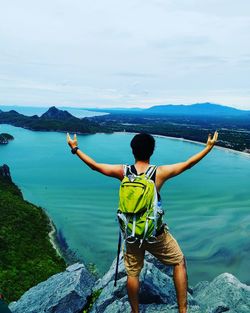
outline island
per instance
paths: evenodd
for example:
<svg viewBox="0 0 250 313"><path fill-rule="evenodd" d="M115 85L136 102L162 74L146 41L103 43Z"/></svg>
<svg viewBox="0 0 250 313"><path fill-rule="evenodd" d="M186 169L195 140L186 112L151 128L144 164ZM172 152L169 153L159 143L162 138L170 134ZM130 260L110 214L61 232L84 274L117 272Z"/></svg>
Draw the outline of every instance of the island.
<svg viewBox="0 0 250 313"><path fill-rule="evenodd" d="M0 144L8 144L10 140L14 140L14 137L11 135L7 133L0 133Z"/></svg>
<svg viewBox="0 0 250 313"><path fill-rule="evenodd" d="M50 234L53 230L50 220L43 209L23 199L22 191L16 186L12 180L8 165L4 164L0 169L0 264L0 294L3 294L7 302L14 301L20 298L23 293L33 286L57 273L65 270L66 266L64 259L58 253L54 248L51 241Z"/></svg>

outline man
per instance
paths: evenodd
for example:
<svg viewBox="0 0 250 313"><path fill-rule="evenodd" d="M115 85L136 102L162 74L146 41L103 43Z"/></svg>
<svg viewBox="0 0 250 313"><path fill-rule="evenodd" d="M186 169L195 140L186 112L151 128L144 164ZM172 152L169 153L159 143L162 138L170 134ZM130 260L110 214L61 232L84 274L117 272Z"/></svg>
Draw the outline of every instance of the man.
<svg viewBox="0 0 250 313"><path fill-rule="evenodd" d="M187 313L187 278L185 258L177 242L169 232L170 231L164 229L157 237L157 241L153 244L145 242L140 247L138 242L126 244L126 251L124 255L125 266L127 273L127 287L128 295L132 311L132 313L139 313L139 302L138 298L139 290L139 275L142 268L145 250L149 251L154 255L164 264L173 266L173 277L176 291L179 313ZM167 180L182 173L196 164L211 151L217 140L218 136L217 130L212 137L209 133L206 145L204 149L187 160L179 163L159 166L157 168L154 180L158 194L162 186ZM134 169L138 174L143 173L147 170L150 164L150 158L154 152L155 144L154 138L148 134L143 133L135 135L131 142L131 147L135 160ZM72 153L77 155L84 163L92 169L101 173L118 179L122 181L124 177L124 165L121 164L117 165L98 163L79 149L78 147L76 133L72 140L67 133L67 141L72 150Z"/></svg>

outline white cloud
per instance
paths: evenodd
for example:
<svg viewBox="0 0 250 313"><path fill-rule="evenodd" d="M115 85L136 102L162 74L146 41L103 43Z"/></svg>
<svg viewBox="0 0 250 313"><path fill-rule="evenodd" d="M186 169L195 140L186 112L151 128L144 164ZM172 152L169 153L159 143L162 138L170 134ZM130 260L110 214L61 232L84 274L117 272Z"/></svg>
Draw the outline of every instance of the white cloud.
<svg viewBox="0 0 250 313"><path fill-rule="evenodd" d="M1 7L0 16L0 103L12 104L102 106L123 106L165 103L191 103L200 100L233 105L250 109L248 78L250 63L250 46L249 35L250 27L250 1L214 0L201 1L195 0L138 0L118 1L112 0L94 1L70 0L38 1L25 0L21 2L16 0L6 1L0 0Z"/></svg>

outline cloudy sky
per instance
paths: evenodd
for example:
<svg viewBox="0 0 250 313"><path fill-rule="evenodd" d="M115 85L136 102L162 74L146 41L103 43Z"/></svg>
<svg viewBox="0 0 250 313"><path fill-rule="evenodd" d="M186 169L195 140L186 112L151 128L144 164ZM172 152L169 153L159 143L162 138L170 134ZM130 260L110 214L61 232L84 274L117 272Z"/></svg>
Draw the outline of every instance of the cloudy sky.
<svg viewBox="0 0 250 313"><path fill-rule="evenodd" d="M250 110L250 0L242 0L98 0L0 0L0 104L47 106L53 105L83 107L145 107L161 104L188 104L208 101Z"/></svg>

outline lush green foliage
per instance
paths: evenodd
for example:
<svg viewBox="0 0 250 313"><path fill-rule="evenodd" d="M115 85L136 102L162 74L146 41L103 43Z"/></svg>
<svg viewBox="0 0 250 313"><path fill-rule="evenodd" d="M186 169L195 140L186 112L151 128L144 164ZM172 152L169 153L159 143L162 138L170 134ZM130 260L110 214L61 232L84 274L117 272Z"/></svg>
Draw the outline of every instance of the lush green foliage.
<svg viewBox="0 0 250 313"><path fill-rule="evenodd" d="M26 128L33 130L62 131L84 133L95 133L100 132L111 133L116 131L137 132L148 132L152 134L159 135L182 138L206 143L208 133L213 133L216 129L219 133L219 139L216 145L241 151L250 152L250 117L249 113L232 115L197 115L165 114L143 110L109 110L110 114L96 117L79 119L73 116L65 116L65 118L57 118L62 111L56 109L56 114L45 114L41 117L36 116L28 117L14 111L4 112L0 112L0 123L5 123Z"/></svg>
<svg viewBox="0 0 250 313"><path fill-rule="evenodd" d="M27 128L32 130L41 131L43 130L48 131L68 131L86 133L95 133L99 131L104 131L101 126L97 123L91 122L86 118L81 119L74 117L67 118L63 119L50 118L34 116L31 117L20 114L12 110L8 112L0 112L0 123L4 123L22 127Z"/></svg>
<svg viewBox="0 0 250 313"><path fill-rule="evenodd" d="M219 133L219 139L216 145L241 151L250 152L250 117L233 117L185 116L179 116L147 115L131 113L123 114L113 113L108 115L95 117L91 119L101 124L106 127L109 127L110 131L142 132L146 132L157 135L161 135L181 138L206 143L207 138L209 133L213 133L216 129Z"/></svg>
<svg viewBox="0 0 250 313"><path fill-rule="evenodd" d="M26 290L56 273L65 270L65 261L57 255L49 240L48 234L51 230L49 220L42 208L36 206L24 200L21 191L8 178L0 176L0 269L0 292L4 294L7 301L17 300Z"/></svg>
<svg viewBox="0 0 250 313"><path fill-rule="evenodd" d="M99 290L95 290L88 299L88 301L84 308L82 313L86 313L90 312L91 308L92 308L94 303L98 298L100 295L102 291L102 289L97 289Z"/></svg>

